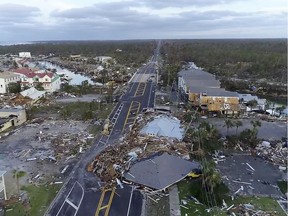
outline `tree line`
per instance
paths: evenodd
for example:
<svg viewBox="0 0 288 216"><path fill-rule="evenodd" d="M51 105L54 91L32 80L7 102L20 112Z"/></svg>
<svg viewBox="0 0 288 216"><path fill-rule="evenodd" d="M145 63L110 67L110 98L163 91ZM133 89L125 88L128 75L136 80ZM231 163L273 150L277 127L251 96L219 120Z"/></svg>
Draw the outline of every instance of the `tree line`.
<svg viewBox="0 0 288 216"><path fill-rule="evenodd" d="M155 40L132 40L130 41L64 41L42 42L36 42L33 44L26 44L6 46L0 46L0 55L9 54L18 55L18 53L23 51L30 52L33 56L42 55L47 55L52 54L55 56L68 57L73 54L79 54L87 57L104 56L110 56L116 59L119 64L129 65L133 64L138 65L147 61L147 60L152 54L152 52L155 47Z"/></svg>
<svg viewBox="0 0 288 216"><path fill-rule="evenodd" d="M166 40L163 44L162 49L162 53L165 57L166 63L170 65L176 65L180 66L187 62L193 61L198 67L202 67L207 71L216 75L219 77L227 77L245 79L256 80L260 79L285 83L287 79L287 43L285 39L222 39L220 40Z"/></svg>

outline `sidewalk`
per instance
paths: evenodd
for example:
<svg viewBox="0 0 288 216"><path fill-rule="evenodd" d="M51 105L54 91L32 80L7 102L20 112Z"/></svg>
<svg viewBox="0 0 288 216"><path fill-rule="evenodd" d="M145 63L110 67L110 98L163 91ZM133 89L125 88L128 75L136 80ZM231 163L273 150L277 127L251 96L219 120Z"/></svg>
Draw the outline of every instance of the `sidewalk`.
<svg viewBox="0 0 288 216"><path fill-rule="evenodd" d="M170 216L180 216L181 214L180 209L180 205L178 191L177 185L174 185L172 189L169 193L170 212Z"/></svg>

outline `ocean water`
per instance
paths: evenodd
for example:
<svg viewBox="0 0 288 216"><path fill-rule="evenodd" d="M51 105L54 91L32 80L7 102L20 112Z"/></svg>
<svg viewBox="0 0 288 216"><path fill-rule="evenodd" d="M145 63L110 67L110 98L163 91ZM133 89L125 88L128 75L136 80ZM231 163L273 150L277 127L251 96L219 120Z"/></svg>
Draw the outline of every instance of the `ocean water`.
<svg viewBox="0 0 288 216"><path fill-rule="evenodd" d="M5 46L18 45L23 44L32 44L36 42L28 41L0 41L0 45L3 46Z"/></svg>

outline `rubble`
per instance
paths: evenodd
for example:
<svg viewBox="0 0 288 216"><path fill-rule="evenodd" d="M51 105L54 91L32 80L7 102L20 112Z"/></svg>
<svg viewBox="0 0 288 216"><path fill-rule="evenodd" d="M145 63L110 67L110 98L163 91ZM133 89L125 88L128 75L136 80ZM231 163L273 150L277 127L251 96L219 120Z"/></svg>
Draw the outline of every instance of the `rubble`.
<svg viewBox="0 0 288 216"><path fill-rule="evenodd" d="M232 215L243 216L277 216L278 214L278 212L271 211L267 211L259 210L261 209L254 207L256 206L249 204L251 203L247 203L245 204L239 204L235 206L234 204L230 206L230 207L226 209L228 214Z"/></svg>
<svg viewBox="0 0 288 216"><path fill-rule="evenodd" d="M96 156L95 160L88 166L88 171L97 173L96 174L100 177L102 181L111 182L117 178L121 179L121 178L125 171L128 171L131 165L131 163L137 159L139 160L147 157L156 152L167 152L173 155L183 155L188 153L188 149L186 149L186 143L181 142L173 144L171 140L163 138L157 139L150 137L145 137L141 136L131 140L132 142L125 141L117 146L111 146L105 149L101 154Z"/></svg>
<svg viewBox="0 0 288 216"><path fill-rule="evenodd" d="M280 170L286 170L287 166L287 159L288 153L287 148L284 143L279 142L273 147L270 143L266 141L264 141L256 146L256 154L261 157L268 161L269 161L278 166ZM283 168L284 166L285 168L285 169Z"/></svg>
<svg viewBox="0 0 288 216"><path fill-rule="evenodd" d="M131 167L133 163L148 157L158 152L162 153L166 152L171 155L180 156L187 158L187 155L189 155L189 150L184 142L174 139L167 137L152 137L148 135L139 135L140 130L151 118L154 114L150 114L147 116L141 116L137 117L142 121L137 121L136 125L132 126L130 133L126 135L126 139L123 139L120 144L114 145L108 147L98 155L94 159L91 164L88 165L87 170L94 173L104 182L106 182L106 188L114 185L123 179L124 173L128 173L133 178L132 174L128 172Z"/></svg>

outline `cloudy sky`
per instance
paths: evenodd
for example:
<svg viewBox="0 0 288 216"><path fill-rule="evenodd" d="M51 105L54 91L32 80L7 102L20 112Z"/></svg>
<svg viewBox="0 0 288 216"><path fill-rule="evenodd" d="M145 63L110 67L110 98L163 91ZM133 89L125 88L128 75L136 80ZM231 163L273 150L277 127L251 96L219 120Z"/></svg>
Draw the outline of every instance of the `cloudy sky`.
<svg viewBox="0 0 288 216"><path fill-rule="evenodd" d="M221 38L287 38L287 0L122 0L19 0L0 0L0 41L25 41L48 40L96 40L141 39Z"/></svg>

